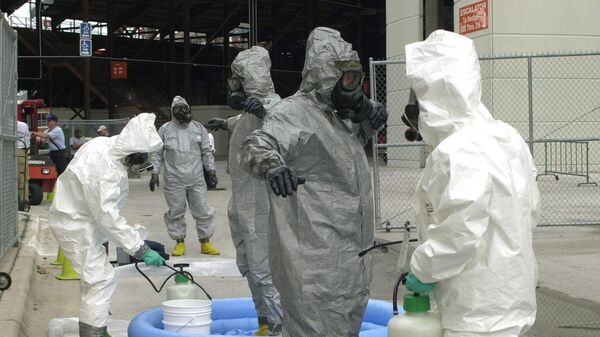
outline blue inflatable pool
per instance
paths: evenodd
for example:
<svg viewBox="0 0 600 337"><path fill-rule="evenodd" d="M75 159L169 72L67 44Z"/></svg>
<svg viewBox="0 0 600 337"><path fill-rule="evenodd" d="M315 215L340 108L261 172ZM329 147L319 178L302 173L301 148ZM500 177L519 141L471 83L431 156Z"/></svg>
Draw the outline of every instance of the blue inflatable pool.
<svg viewBox="0 0 600 337"><path fill-rule="evenodd" d="M239 335L248 335L258 328L257 318L253 302L250 298L237 298L233 299L216 299L212 301L212 318L211 335L206 336ZM128 337L198 337L193 335L179 334L163 330L162 320L163 316L161 308L156 308L144 312L135 317L131 322L128 329ZM361 337L387 337L387 322L392 318L392 304L388 302L377 300L370 300L365 315L360 334Z"/></svg>

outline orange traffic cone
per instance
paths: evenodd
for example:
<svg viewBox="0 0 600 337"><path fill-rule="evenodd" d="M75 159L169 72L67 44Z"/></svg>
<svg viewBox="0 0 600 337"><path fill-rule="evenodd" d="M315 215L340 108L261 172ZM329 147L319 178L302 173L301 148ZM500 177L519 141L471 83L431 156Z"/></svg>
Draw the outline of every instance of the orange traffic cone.
<svg viewBox="0 0 600 337"><path fill-rule="evenodd" d="M65 259L63 249L59 247L56 259L55 261L50 263L52 265L63 265L64 259Z"/></svg>
<svg viewBox="0 0 600 337"><path fill-rule="evenodd" d="M64 258L63 267L60 275L56 276L57 279L62 280L79 280L80 278L78 274L74 269L69 259L65 257Z"/></svg>

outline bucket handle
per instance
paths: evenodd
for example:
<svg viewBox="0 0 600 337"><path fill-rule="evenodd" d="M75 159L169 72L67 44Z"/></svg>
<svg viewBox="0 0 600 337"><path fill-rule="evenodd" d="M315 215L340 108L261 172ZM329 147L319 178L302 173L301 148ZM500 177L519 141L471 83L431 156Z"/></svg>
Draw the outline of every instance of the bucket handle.
<svg viewBox="0 0 600 337"><path fill-rule="evenodd" d="M174 332L177 332L175 333L181 332L179 331L186 327L191 323L193 322L196 317L198 317L198 315L192 315L189 321L182 326Z"/></svg>

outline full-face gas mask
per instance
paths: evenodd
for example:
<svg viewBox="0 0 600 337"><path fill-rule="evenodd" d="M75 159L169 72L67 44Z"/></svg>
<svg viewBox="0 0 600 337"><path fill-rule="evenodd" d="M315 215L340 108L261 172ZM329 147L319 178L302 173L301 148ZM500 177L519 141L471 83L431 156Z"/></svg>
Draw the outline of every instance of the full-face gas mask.
<svg viewBox="0 0 600 337"><path fill-rule="evenodd" d="M244 103L247 97L245 93L243 88L241 79L236 77L231 77L227 79L228 91L228 103L231 108L235 110L244 110Z"/></svg>
<svg viewBox="0 0 600 337"><path fill-rule="evenodd" d="M408 128L405 132L405 137L409 142L421 141L423 140L418 128L419 108L418 101L415 92L410 88L409 101L405 108L404 114L401 118L402 120Z"/></svg>
<svg viewBox="0 0 600 337"><path fill-rule="evenodd" d="M189 105L183 103L181 104L177 104L172 107L172 113L174 118L180 123L185 124L189 123L192 119L192 114Z"/></svg>
<svg viewBox="0 0 600 337"><path fill-rule="evenodd" d="M337 112L338 116L342 119L349 119L355 123L359 123L369 118L373 111L371 103L362 91L362 84L364 77L362 70L362 66L357 60L336 62L336 67L342 71L342 75L336 84L331 94L331 100Z"/></svg>

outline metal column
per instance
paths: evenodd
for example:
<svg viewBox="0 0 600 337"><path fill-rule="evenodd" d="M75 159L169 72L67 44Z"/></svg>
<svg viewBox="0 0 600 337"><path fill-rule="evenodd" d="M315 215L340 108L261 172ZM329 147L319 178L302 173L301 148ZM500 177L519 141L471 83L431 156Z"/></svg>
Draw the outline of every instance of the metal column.
<svg viewBox="0 0 600 337"><path fill-rule="evenodd" d="M249 47L257 45L258 39L257 27L258 23L258 13L257 0L249 0L249 37Z"/></svg>
<svg viewBox="0 0 600 337"><path fill-rule="evenodd" d="M308 30L309 32L320 25L319 14L319 4L317 0L308 0L310 1L308 7L309 5L308 26Z"/></svg>
<svg viewBox="0 0 600 337"><path fill-rule="evenodd" d="M169 19L170 17L169 34L170 38L169 45L169 61L171 62L175 61L175 4L175 0L170 0L169 3ZM176 82L175 84L176 79L175 74L176 66L172 64L170 66L170 98L174 97L176 94Z"/></svg>
<svg viewBox="0 0 600 337"><path fill-rule="evenodd" d="M378 138L379 134L375 132L375 134L372 138L372 144L373 170L374 206L374 219L375 229L379 227L381 222L380 216L379 183L379 165L378 163L379 159ZM372 57L369 60L370 91L371 99L375 100L379 99L376 96L376 88L377 82L376 78L374 61Z"/></svg>
<svg viewBox="0 0 600 337"><path fill-rule="evenodd" d="M90 119L91 100L90 99L90 60L87 56L83 60L83 107L84 113L83 115L85 119ZM90 19L90 0L81 0L81 9L82 17L83 21L88 22Z"/></svg>
<svg viewBox="0 0 600 337"><path fill-rule="evenodd" d="M190 27L189 4L189 0L183 0L182 5L182 18L184 34L184 41L183 50L184 62L188 63L191 61L190 44ZM191 65L187 65L183 67L184 91L184 96L188 101L191 100Z"/></svg>
<svg viewBox="0 0 600 337"><path fill-rule="evenodd" d="M528 94L529 124L529 145L531 154L533 157L534 142L533 144L534 137L533 120L534 116L533 111L533 85L532 80L533 82L532 75L532 57L527 57L528 65Z"/></svg>
<svg viewBox="0 0 600 337"><path fill-rule="evenodd" d="M83 96L84 102L84 119L90 119L91 102L90 95L90 59L86 56L83 61L84 63L84 98ZM82 0L82 17L83 21L88 22L89 20L89 0Z"/></svg>
<svg viewBox="0 0 600 337"><path fill-rule="evenodd" d="M230 56L230 46L229 25L225 25L223 28L223 65L225 66L223 69L223 83L225 84L229 74ZM223 13L223 20L224 22L228 20L228 16L230 8L228 0L224 0Z"/></svg>
<svg viewBox="0 0 600 337"><path fill-rule="evenodd" d="M115 0L107 0L107 49L109 57L115 57L114 48L114 13L113 9L115 6ZM108 93L107 95L108 105L107 103L108 111L108 118L110 119L115 118L116 113L115 105L113 99L113 91L112 70L112 66L110 60L107 66L108 70L107 79L107 89Z"/></svg>
<svg viewBox="0 0 600 337"><path fill-rule="evenodd" d="M363 21L361 17L361 11L359 8L356 12L355 21L356 26L355 29L355 49L359 54L360 59L363 60L363 56L365 55L365 51L363 47ZM358 7L362 7L362 0L356 0L356 6Z"/></svg>

